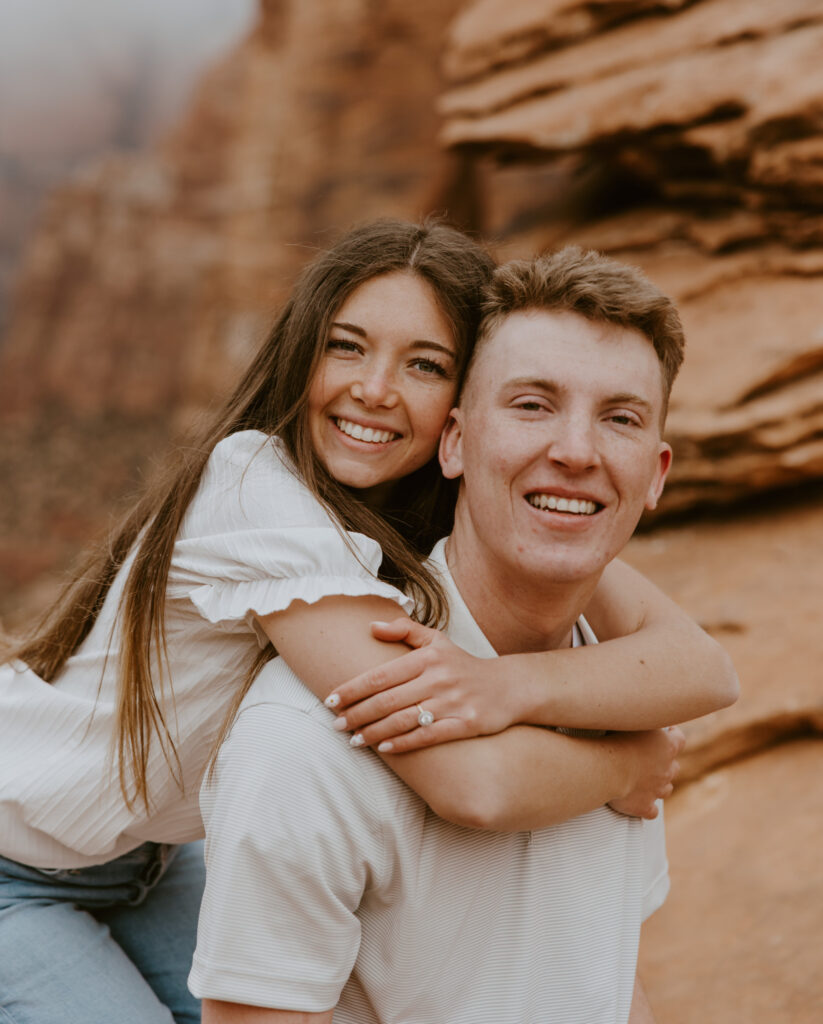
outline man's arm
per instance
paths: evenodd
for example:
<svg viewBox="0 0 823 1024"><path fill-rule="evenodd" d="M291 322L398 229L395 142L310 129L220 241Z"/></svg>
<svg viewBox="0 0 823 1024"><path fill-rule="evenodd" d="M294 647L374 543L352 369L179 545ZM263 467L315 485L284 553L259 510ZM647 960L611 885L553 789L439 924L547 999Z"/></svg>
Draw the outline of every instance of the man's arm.
<svg viewBox="0 0 823 1024"><path fill-rule="evenodd" d="M655 1019L651 1008L639 978L640 977L636 975L632 1002L628 1024L655 1024ZM208 1024L207 1023L204 1017L204 1024Z"/></svg>
<svg viewBox="0 0 823 1024"><path fill-rule="evenodd" d="M272 1009L241 1004L205 999L202 1005L202 1024L331 1024L334 1010L319 1013L308 1013L296 1011Z"/></svg>
<svg viewBox="0 0 823 1024"><path fill-rule="evenodd" d="M296 691L297 701L262 702L241 711L220 751L213 776L204 782L199 799L206 833L206 877L189 986L195 996L214 1001L208 1012L244 1020L242 1013L255 1014L246 1004L276 1009L289 1008L297 1020L324 1020L338 1002L358 956L360 941L358 910L367 884L379 889L386 857L382 824L393 803L376 792L371 782L386 771L372 759L355 758L341 739L324 726L305 693L301 694L285 666L285 692Z"/></svg>
<svg viewBox="0 0 823 1024"><path fill-rule="evenodd" d="M459 825L498 831L514 831L547 827L618 800L635 797L635 814L655 817L654 799L668 794L682 740L679 734L651 732L610 736L601 740L575 739L538 727L518 726L497 735L444 744L398 756L383 756L389 765L438 815ZM296 601L284 612L260 618L262 626L293 671L321 698L340 682L409 650L403 643L386 644L371 637L367 623L397 612L395 604L380 597L326 598L312 606Z"/></svg>

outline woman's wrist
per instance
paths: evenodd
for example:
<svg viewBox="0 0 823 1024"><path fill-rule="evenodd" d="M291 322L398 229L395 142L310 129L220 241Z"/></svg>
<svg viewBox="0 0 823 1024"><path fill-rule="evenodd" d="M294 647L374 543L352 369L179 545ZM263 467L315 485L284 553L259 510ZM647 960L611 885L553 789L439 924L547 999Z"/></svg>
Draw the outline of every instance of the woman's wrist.
<svg viewBox="0 0 823 1024"><path fill-rule="evenodd" d="M507 712L511 717L511 724L525 724L543 726L556 724L550 719L551 695L551 681L547 679L542 671L538 675L533 671L535 654L515 654L505 657L506 670L503 683L506 690L506 702Z"/></svg>

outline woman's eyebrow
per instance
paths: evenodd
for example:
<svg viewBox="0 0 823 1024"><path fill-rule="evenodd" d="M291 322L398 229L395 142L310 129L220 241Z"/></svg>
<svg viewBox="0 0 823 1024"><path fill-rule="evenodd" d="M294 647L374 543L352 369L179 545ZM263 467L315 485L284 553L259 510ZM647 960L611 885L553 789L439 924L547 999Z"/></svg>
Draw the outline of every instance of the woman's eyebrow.
<svg viewBox="0 0 823 1024"><path fill-rule="evenodd" d="M362 327L346 322L334 321L331 325L332 328L341 328L364 338L367 336L367 332Z"/></svg>
<svg viewBox="0 0 823 1024"><path fill-rule="evenodd" d="M456 353L454 349L426 339L421 339L411 342L411 349L433 349L451 357L455 357Z"/></svg>

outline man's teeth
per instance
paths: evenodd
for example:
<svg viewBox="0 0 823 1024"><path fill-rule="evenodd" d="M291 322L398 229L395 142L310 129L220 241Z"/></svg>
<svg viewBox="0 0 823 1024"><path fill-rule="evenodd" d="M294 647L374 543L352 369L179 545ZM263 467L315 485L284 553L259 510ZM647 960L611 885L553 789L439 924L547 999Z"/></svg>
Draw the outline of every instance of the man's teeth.
<svg viewBox="0 0 823 1024"><path fill-rule="evenodd" d="M550 510L585 515L593 515L597 509L597 504L589 500L560 497L543 494L530 494L527 499L534 507L543 510Z"/></svg>
<svg viewBox="0 0 823 1024"><path fill-rule="evenodd" d="M342 419L335 419L334 421L337 427L344 433L358 440L375 443L386 443L391 441L400 436L400 435L392 431L380 430L368 427L364 427L356 423Z"/></svg>

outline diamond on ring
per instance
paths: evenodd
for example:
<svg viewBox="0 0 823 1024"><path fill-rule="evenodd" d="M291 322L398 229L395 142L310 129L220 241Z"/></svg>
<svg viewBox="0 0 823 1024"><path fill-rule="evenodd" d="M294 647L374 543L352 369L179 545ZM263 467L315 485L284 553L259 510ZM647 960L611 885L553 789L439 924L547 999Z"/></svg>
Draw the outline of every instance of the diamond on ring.
<svg viewBox="0 0 823 1024"><path fill-rule="evenodd" d="M432 712L424 709L419 705L416 705L419 713L417 719L419 725L423 727L431 725L435 719Z"/></svg>

